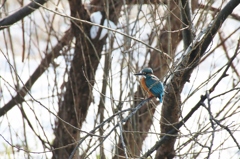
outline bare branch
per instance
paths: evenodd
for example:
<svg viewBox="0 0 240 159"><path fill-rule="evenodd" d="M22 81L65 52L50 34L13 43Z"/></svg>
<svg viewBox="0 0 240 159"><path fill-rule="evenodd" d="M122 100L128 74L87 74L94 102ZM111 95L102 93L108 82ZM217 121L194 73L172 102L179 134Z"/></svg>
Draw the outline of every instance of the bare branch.
<svg viewBox="0 0 240 159"><path fill-rule="evenodd" d="M42 5L48 1L46 0L34 0L26 6L9 16L5 18L0 21L0 30L10 27L11 25L17 22L33 12L37 9Z"/></svg>
<svg viewBox="0 0 240 159"><path fill-rule="evenodd" d="M181 0L180 4L181 8L181 17L183 24L182 23L183 27L183 28L188 27L187 29L183 29L182 34L183 36L184 46L185 51L189 45L190 45L193 40L194 36L193 38L194 34L193 36L194 29L191 18L191 10L189 6L189 1L187 0Z"/></svg>
<svg viewBox="0 0 240 159"><path fill-rule="evenodd" d="M84 137L82 138L72 152L69 158L70 159L72 159L79 146L81 145L86 138L92 134L98 129L104 125L105 123L111 121L113 117L122 113L124 111L121 111L113 115L112 116L105 120L92 130ZM136 114L139 109L147 102L151 99L153 98L151 97L152 98L148 98L139 103L136 107L131 109L132 111L129 115L121 120L121 123L127 122L134 114ZM97 147L104 142L104 141L113 131L115 129L119 126L119 121L112 129L104 138L101 143L100 143L95 147Z"/></svg>
<svg viewBox="0 0 240 159"><path fill-rule="evenodd" d="M239 0L231 0L222 10L217 16L211 25L197 36L195 40L191 44L185 52L184 52L182 60L178 63L174 72L171 76L170 79L165 88L166 92L163 102L162 113L169 119L161 118L161 129L162 133L168 132L175 127L169 125L169 123L175 124L173 123L178 120L174 115L173 119L173 111L176 114L180 112L180 107L181 103L180 99L180 95L184 86L186 82L188 82L192 73L194 69L198 64L202 56L204 55L207 48L212 41L219 28L221 27L222 23L226 20L227 16L231 14L233 10L240 2ZM165 146L158 149L157 157L163 157L167 155L170 159L175 155L174 152L170 152L170 147L173 148L175 143L176 137L167 137L171 139L168 142L168 147ZM174 130L171 134L178 132Z"/></svg>
<svg viewBox="0 0 240 159"><path fill-rule="evenodd" d="M172 138L177 136L176 134L179 130L179 128L181 128L199 108L202 104L203 105L205 104L203 102L208 98L209 94L213 92L215 88L224 77L226 77L226 73L227 71L238 54L238 50L239 46L237 46L236 49L235 53L231 58L231 59L227 64L227 66L220 77L218 79L204 96L201 96L201 98L199 101L191 110L179 123L175 124L173 124L172 129L165 134L160 140L156 142L154 146L145 153L141 158L146 158L151 155L151 153L158 149L159 147L168 141ZM231 135L234 141L236 141L236 140L232 134L231 132L230 136ZM231 131L226 127L224 127L228 132ZM238 145L237 145L238 147L240 146ZM223 127L222 125L221 126Z"/></svg>
<svg viewBox="0 0 240 159"><path fill-rule="evenodd" d="M0 117L4 115L5 114L17 104L20 104L25 101L24 100L25 95L26 95L33 85L37 80L44 72L46 70L47 70L50 64L53 60L55 58L59 56L61 51L64 46L68 45L71 40L73 37L72 32L71 34L71 29L69 29L58 43L45 57L41 62L37 68L24 85L17 93L18 94L14 97L6 104L2 107L0 109Z"/></svg>

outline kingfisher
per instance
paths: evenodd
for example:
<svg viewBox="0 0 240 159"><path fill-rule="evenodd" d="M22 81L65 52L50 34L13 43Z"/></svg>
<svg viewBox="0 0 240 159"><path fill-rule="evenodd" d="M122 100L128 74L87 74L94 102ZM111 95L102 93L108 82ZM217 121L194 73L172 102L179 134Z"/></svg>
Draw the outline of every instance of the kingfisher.
<svg viewBox="0 0 240 159"><path fill-rule="evenodd" d="M159 98L160 103L162 103L162 99L164 94L164 87L161 81L154 75L153 74L153 70L150 68L143 68L140 73L133 74L136 75L141 75L143 76L140 81L140 84L143 89L148 93L149 97L150 98L155 97Z"/></svg>

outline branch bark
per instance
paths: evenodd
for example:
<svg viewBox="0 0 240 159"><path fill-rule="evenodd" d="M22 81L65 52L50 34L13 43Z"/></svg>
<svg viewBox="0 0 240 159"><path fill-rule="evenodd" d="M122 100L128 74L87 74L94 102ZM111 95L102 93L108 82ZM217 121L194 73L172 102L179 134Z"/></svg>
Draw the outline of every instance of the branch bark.
<svg viewBox="0 0 240 159"><path fill-rule="evenodd" d="M33 1L26 6L12 14L5 18L0 21L0 30L7 28L13 24L17 22L33 12L37 9L42 5L48 1L46 0L36 0L34 1Z"/></svg>
<svg viewBox="0 0 240 159"><path fill-rule="evenodd" d="M194 29L192 24L191 11L189 4L189 1L187 0L182 0L180 1L181 13L182 26L184 26L181 28L187 28L182 31L182 32L184 44L184 50L188 49L187 48L193 40L193 35Z"/></svg>

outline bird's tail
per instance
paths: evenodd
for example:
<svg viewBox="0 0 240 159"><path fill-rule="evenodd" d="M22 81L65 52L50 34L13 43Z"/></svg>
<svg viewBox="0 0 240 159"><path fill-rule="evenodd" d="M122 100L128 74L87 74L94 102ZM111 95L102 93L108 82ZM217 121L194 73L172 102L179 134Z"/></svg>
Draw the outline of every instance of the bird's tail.
<svg viewBox="0 0 240 159"><path fill-rule="evenodd" d="M163 101L162 99L162 95L160 95L159 98L160 103L164 102Z"/></svg>

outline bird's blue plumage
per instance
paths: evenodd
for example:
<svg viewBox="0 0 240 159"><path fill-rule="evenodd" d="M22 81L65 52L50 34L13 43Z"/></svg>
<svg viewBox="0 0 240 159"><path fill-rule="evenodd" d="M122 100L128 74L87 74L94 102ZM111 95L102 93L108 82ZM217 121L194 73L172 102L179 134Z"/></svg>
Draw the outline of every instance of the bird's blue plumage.
<svg viewBox="0 0 240 159"><path fill-rule="evenodd" d="M151 74L149 74L145 75L146 79L145 78L146 85L151 92L157 97L159 98L160 102L162 102L162 98L164 94L164 89L163 85L159 79L155 76Z"/></svg>
<svg viewBox="0 0 240 159"><path fill-rule="evenodd" d="M164 88L162 83L157 77L153 75L153 70L150 68L146 68L142 69L140 73L136 73L135 75L141 75L145 77L141 79L140 83L144 90L147 91L151 98L153 96L158 97L160 102L162 103L163 99L164 92Z"/></svg>

